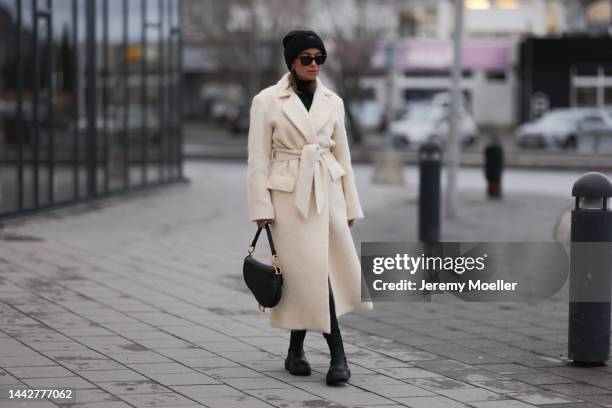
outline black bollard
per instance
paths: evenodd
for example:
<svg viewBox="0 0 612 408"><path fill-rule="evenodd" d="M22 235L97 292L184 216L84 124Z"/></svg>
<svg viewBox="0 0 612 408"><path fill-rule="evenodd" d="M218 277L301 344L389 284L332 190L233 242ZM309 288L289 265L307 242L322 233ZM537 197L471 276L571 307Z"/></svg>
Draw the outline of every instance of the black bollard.
<svg viewBox="0 0 612 408"><path fill-rule="evenodd" d="M484 169L487 182L487 194L489 198L499 198L502 196L501 179L503 168L503 147L496 133L492 133L484 152L485 158Z"/></svg>
<svg viewBox="0 0 612 408"><path fill-rule="evenodd" d="M420 173L419 196L419 240L426 243L440 242L440 178L441 156L441 150L438 144L434 142L425 142L419 149L419 169Z"/></svg>
<svg viewBox="0 0 612 408"><path fill-rule="evenodd" d="M571 215L570 287L568 346L568 357L577 365L599 365L608 360L610 348L611 283L612 257L609 250L612 239L612 212L608 210L607 200L612 196L612 184L602 173L590 172L579 178L573 186L572 194L575 198L575 207Z"/></svg>

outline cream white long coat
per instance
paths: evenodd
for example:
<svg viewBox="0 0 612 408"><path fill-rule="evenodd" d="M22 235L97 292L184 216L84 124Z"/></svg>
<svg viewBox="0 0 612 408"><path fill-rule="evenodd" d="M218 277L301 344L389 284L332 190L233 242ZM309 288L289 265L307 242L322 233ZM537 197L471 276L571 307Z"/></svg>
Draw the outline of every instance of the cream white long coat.
<svg viewBox="0 0 612 408"><path fill-rule="evenodd" d="M249 220L274 219L270 227L284 277L282 298L278 305L270 309L270 325L287 329L302 329L330 333L329 291L328 280L335 300L336 315L340 316L355 309L367 310L373 307L371 302L361 302L361 267L347 220L364 218L354 179L345 125L345 107L342 99L323 85L319 78L309 112L289 85L287 72L276 84L261 91L252 99L248 145L247 187Z"/></svg>

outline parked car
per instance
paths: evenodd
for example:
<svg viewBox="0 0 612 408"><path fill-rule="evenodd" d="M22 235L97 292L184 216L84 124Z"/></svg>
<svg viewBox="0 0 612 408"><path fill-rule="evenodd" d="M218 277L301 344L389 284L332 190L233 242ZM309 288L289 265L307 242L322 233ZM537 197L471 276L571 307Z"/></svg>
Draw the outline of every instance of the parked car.
<svg viewBox="0 0 612 408"><path fill-rule="evenodd" d="M352 104L349 106L354 118L358 120L361 127L365 130L376 130L380 125L381 120L383 120L383 116L384 106L374 100L367 100Z"/></svg>
<svg viewBox="0 0 612 408"><path fill-rule="evenodd" d="M518 127L515 134L515 143L521 147L530 147L560 149L573 149L577 146L579 137L600 135L605 134L612 135L612 118L606 110L598 108L565 108L550 111L536 121L524 124Z"/></svg>
<svg viewBox="0 0 612 408"><path fill-rule="evenodd" d="M449 107L442 105L438 105L431 103L416 103L411 105L405 115L399 120L390 123L393 142L396 147L418 146L423 143L429 141L438 141L443 147L446 143L449 136L449 125L448 121ZM472 116L461 106L460 111L459 131L461 144L465 146L471 145L477 141L478 129Z"/></svg>

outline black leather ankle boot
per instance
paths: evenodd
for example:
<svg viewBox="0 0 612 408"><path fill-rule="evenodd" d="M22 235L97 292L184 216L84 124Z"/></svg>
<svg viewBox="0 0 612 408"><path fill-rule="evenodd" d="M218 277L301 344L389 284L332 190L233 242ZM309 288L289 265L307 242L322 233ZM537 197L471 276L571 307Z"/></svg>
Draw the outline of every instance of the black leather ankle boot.
<svg viewBox="0 0 612 408"><path fill-rule="evenodd" d="M341 382L347 382L351 375L350 369L345 358L339 362L331 362L326 377L326 384L333 384Z"/></svg>
<svg viewBox="0 0 612 408"><path fill-rule="evenodd" d="M332 384L342 382L347 382L351 375L345 355L341 335L337 332L327 336L326 337L330 350L331 357L330 364L326 377L326 384Z"/></svg>
<svg viewBox="0 0 612 408"><path fill-rule="evenodd" d="M305 356L303 348L297 350L290 348L288 350L288 354L285 360L285 367L291 374L296 375L303 376L307 376L311 374L311 369L310 365Z"/></svg>

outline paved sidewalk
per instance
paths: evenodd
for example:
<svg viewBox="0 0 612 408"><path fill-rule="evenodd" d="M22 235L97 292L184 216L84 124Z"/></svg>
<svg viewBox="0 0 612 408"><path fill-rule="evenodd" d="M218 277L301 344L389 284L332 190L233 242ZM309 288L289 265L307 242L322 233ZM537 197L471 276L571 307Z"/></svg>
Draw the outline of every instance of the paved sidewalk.
<svg viewBox="0 0 612 408"><path fill-rule="evenodd" d="M245 162L188 162L186 172L193 182L109 201L90 209L67 210L5 227L0 245L0 388L68 388L76 390L76 401L71 403L0 401L0 406L153 407L310 407L369 406L516 408L535 406L588 408L612 405L612 371L609 367L577 368L565 364L568 310L563 291L550 301L531 303L376 303L374 310L344 315L340 322L352 375L349 384L329 388L323 381L329 362L328 348L320 332L307 334L305 348L314 371L311 377L293 377L282 368L290 333L270 326L267 317L260 314L241 277L241 263L256 227L247 221ZM561 211L573 202L568 195L577 174L509 172L505 200L489 203L484 196L481 173L468 170L460 176L459 220L443 224L443 240L552 241L552 229ZM406 167L407 187L370 186L371 166L356 165L357 181L366 216L353 227L355 241L414 241L416 236L416 170ZM258 244L258 254L264 253L265 239Z"/></svg>

